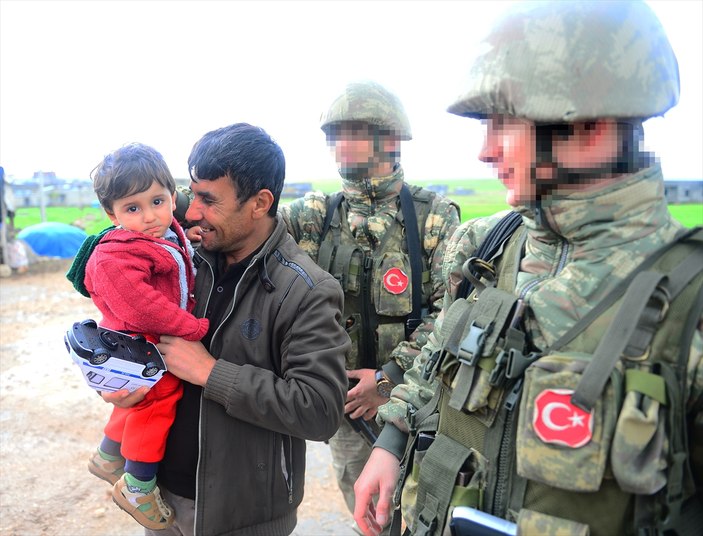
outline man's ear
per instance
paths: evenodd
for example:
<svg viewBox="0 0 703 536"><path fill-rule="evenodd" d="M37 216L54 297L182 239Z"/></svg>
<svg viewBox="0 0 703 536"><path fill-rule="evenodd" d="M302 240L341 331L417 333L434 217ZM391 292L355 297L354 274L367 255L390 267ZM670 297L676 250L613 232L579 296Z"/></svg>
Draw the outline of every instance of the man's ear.
<svg viewBox="0 0 703 536"><path fill-rule="evenodd" d="M262 189L254 195L252 199L254 204L252 211L252 219L260 219L266 216L274 202L274 197L271 191L267 189Z"/></svg>

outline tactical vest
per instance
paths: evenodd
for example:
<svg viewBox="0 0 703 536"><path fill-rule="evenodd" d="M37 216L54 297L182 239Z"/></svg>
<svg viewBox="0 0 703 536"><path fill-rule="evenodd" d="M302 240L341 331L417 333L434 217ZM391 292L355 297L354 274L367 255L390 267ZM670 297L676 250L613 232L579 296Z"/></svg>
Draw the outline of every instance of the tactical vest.
<svg viewBox="0 0 703 536"><path fill-rule="evenodd" d="M404 222L402 194L400 198L401 207L374 252L364 251L357 243L348 224L347 205L341 197L327 196L327 219L329 230L324 228L316 263L323 269L331 274L340 282L345 296L344 311L344 323L353 345L347 358L346 369L378 368L383 365L394 348L409 335L417 324L414 320L408 324L409 317L413 311L413 300L417 298L412 283L414 262L419 267L420 277L415 276L421 291L421 309L417 315L418 319L428 314L428 303L432 290L428 260L420 243L419 254L412 258L409 242L413 239ZM418 187L404 185L416 216L417 236L424 237L425 224L435 197L434 193Z"/></svg>
<svg viewBox="0 0 703 536"><path fill-rule="evenodd" d="M516 231L491 263L470 258L463 270L477 288L467 299L458 298L445 313L441 331L441 349L429 358L424 369L425 379L439 377L438 388L430 404L409 415L411 440L402 462L401 482L396 495L413 535L448 534L449 517L456 506L468 506L517 523L519 534L613 535L700 534L703 518L700 506L681 507L695 491L687 453L685 396L688 352L703 309L703 229L698 228L651 256L607 297L547 350L529 352L521 326L523 305L514 293L526 230Z"/></svg>

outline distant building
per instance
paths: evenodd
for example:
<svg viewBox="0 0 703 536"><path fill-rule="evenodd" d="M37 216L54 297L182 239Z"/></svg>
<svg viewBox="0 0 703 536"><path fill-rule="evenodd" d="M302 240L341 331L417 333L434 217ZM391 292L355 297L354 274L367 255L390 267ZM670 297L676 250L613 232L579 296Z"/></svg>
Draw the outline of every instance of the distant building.
<svg viewBox="0 0 703 536"><path fill-rule="evenodd" d="M665 180L665 196L669 204L695 203L703 203L703 181Z"/></svg>
<svg viewBox="0 0 703 536"><path fill-rule="evenodd" d="M430 184L424 187L424 188L428 190L432 191L441 195L445 195L446 196L448 192L448 185L444 184Z"/></svg>
<svg viewBox="0 0 703 536"><path fill-rule="evenodd" d="M309 182L293 182L284 184L283 190L280 197L295 198L301 197L307 193L313 190L313 185Z"/></svg>

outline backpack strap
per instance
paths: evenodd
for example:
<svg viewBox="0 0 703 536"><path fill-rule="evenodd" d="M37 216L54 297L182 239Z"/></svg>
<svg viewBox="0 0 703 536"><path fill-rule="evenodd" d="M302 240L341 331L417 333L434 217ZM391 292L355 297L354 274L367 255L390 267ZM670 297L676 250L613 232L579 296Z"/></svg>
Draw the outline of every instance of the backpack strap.
<svg viewBox="0 0 703 536"><path fill-rule="evenodd" d="M325 217L320 238L320 245L324 242L326 235L329 230L332 220L337 210L341 204L344 197L341 191L327 198L327 204Z"/></svg>
<svg viewBox="0 0 703 536"><path fill-rule="evenodd" d="M408 339L411 333L418 327L422 320L422 256L415 204L414 203L407 184L403 183L399 194L401 211L403 216L411 270L412 300L412 308L411 313L407 316L405 324L405 338Z"/></svg>
<svg viewBox="0 0 703 536"><path fill-rule="evenodd" d="M697 227L683 233L676 240L665 245L656 251L651 255L632 272L629 276L624 279L602 300L595 306L570 329L556 341L547 349L542 353L546 354L552 352L561 348L570 342L586 329L594 320L600 316L624 294L633 279L642 271L648 270L665 254L678 243L685 241L691 241L700 242L703 246L703 227Z"/></svg>
<svg viewBox="0 0 703 536"><path fill-rule="evenodd" d="M511 211L506 215L491 229L482 242L475 251L473 257L485 260L489 260L494 257L502 246L514 233L522 223L522 217L517 212ZM474 286L468 278L464 278L461 283L458 290L457 297L467 298L473 290Z"/></svg>

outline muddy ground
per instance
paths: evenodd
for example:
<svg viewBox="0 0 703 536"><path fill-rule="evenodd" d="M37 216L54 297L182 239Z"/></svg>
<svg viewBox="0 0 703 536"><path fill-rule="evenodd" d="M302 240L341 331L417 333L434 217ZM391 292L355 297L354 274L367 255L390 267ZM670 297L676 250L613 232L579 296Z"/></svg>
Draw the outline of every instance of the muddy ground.
<svg viewBox="0 0 703 536"><path fill-rule="evenodd" d="M110 409L86 385L64 348L63 335L74 321L99 317L90 300L78 294L64 276L68 262L51 261L40 267L34 264L30 273L0 279L0 535L25 536L61 535L74 536L135 536L143 534L141 527L112 503L107 484L89 474L86 468L87 459L100 440L102 428ZM352 521L334 481L327 444L309 442L305 500L299 511L299 523L293 535L300 536L332 535L349 536L356 534L351 529Z"/></svg>

